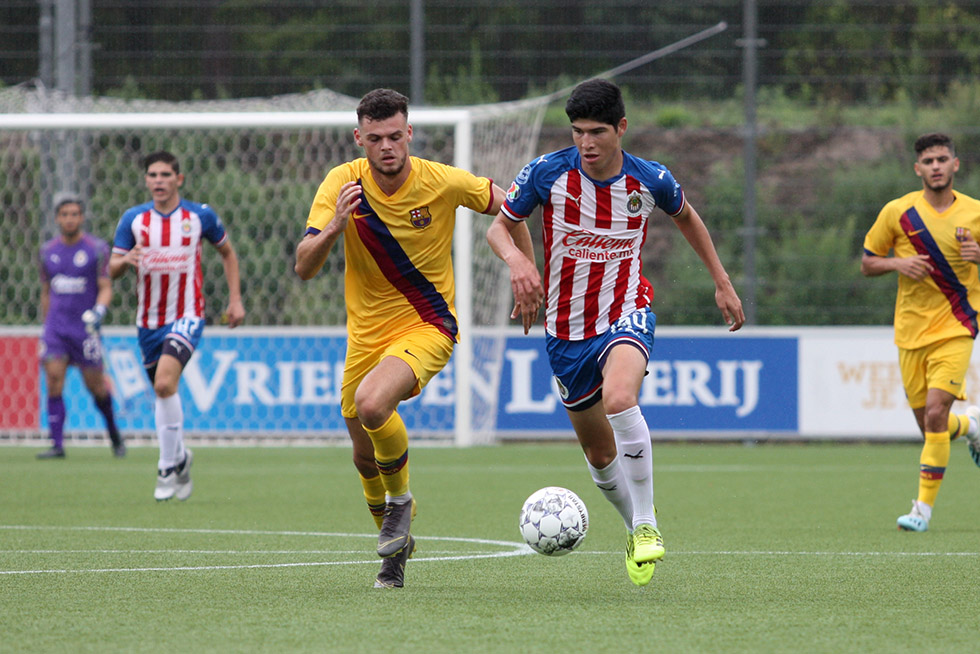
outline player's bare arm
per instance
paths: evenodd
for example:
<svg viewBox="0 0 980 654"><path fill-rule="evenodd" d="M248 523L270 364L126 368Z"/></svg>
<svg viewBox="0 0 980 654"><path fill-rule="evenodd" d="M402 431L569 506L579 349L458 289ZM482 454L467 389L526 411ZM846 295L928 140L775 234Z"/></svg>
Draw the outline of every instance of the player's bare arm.
<svg viewBox="0 0 980 654"><path fill-rule="evenodd" d="M40 307L40 316L42 323L46 318L49 310L50 302L50 282L44 281L41 286Z"/></svg>
<svg viewBox="0 0 980 654"><path fill-rule="evenodd" d="M725 269L718 256L709 233L703 221L695 209L687 201L679 213L673 217L676 225L707 268L715 284L715 301L730 331L736 331L745 323L745 316L741 301L737 294Z"/></svg>
<svg viewBox="0 0 980 654"><path fill-rule="evenodd" d="M141 248L138 244L124 254L121 254L113 252L110 257L109 266L109 273L111 278L115 279L121 276L126 270L129 265L138 269L140 263L141 253Z"/></svg>
<svg viewBox="0 0 980 654"><path fill-rule="evenodd" d="M505 191L495 184L491 183L491 200L489 208L484 213L487 215L491 215L495 216L497 215L505 200Z"/></svg>
<svg viewBox="0 0 980 654"><path fill-rule="evenodd" d="M862 274L869 277L879 276L891 272L896 272L917 281L924 279L932 272L934 268L928 255L915 255L910 257L881 256L864 253L862 257L861 268Z"/></svg>
<svg viewBox="0 0 980 654"><path fill-rule="evenodd" d="M240 269L237 254L230 241L226 240L222 245L217 248L221 257L229 294L228 303L221 320L231 328L238 326L243 322L245 314L240 287Z"/></svg>
<svg viewBox="0 0 980 654"><path fill-rule="evenodd" d="M511 220L502 213L498 213L487 232L487 240L495 254L507 264L510 270L511 282L515 305L510 317L514 319L521 315L525 335L536 321L544 296L544 291L535 261L533 247L529 231L525 222Z"/></svg>
<svg viewBox="0 0 980 654"><path fill-rule="evenodd" d="M294 270L299 277L304 280L312 279L323 266L332 247L346 228L353 211L360 202L362 187L353 181L342 184L338 197L334 217L319 234L307 234L296 248L296 261Z"/></svg>
<svg viewBox="0 0 980 654"><path fill-rule="evenodd" d="M112 296L112 285L110 277L100 277L97 282L98 290L96 300L96 305L99 306L108 307L111 302Z"/></svg>

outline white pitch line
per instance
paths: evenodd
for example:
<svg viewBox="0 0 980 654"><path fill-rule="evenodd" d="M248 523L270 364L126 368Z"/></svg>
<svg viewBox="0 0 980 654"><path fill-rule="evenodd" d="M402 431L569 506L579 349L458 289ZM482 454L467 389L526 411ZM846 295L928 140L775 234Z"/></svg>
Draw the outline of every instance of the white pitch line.
<svg viewBox="0 0 980 654"><path fill-rule="evenodd" d="M0 576L8 575L139 572L205 571L251 569L302 567L318 567L340 565L378 564L378 558L360 561L335 561L196 566L79 569L15 570L0 570ZM87 531L152 533L187 533L241 535L341 537L377 539L377 534L243 530L118 527L1 525L0 530ZM420 541L435 540L497 546L510 548L502 552L478 552L463 554L421 557L413 555L412 562L471 560L478 559L501 558L534 554L526 544L516 542L471 538L427 536L415 538ZM252 552L234 551L229 553L248 556ZM72 553L73 551L46 550L51 553ZM147 553L147 550L129 550L135 553ZM182 550L164 550L158 552L173 553ZM304 552L281 552L301 555ZM78 553L89 553L94 552L82 550ZM113 553L111 549L101 553ZM326 554L343 553L330 551ZM7 551L0 550L0 556ZM353 553L364 554L360 551Z"/></svg>
<svg viewBox="0 0 980 654"><path fill-rule="evenodd" d="M677 556L693 555L698 556L811 556L820 557L825 556L862 557L974 557L980 557L980 552L883 552L879 551L869 552L808 551L759 551L753 550L739 551L735 550L707 551L688 550L688 551L669 550L666 558ZM623 554L619 551L585 551L577 550L575 553L595 555L604 555Z"/></svg>
<svg viewBox="0 0 980 654"><path fill-rule="evenodd" d="M18 525L0 525L0 530L8 530L97 531L147 533L185 533L231 535L288 536L319 537L367 538L376 539L378 534L363 534L336 532L282 531L219 529L187 528L167 528L88 526L66 526L50 525L46 526ZM503 547L523 547L522 543L489 539L454 537L428 536L418 536L417 540L435 540L472 543L498 546Z"/></svg>
<svg viewBox="0 0 980 654"><path fill-rule="evenodd" d="M869 552L807 551L671 551L670 554L689 555L718 555L779 556L791 556L795 555L806 556L836 556L859 557L909 557L980 556L980 552L883 552L879 551Z"/></svg>
<svg viewBox="0 0 980 654"><path fill-rule="evenodd" d="M86 531L150 533L183 533L240 535L366 538L376 539L376 534L362 534L327 532L240 530L169 528L68 526L0 525L0 530ZM203 571L305 567L320 567L340 565L378 564L378 558L356 561L328 561L196 566L120 568L26 570L0 570L0 575L138 572ZM979 557L980 552L855 552L764 550L697 550L681 551L671 550L670 556L763 556L876 557ZM81 554L88 553L111 554L174 554L259 555L338 554L358 554L362 552L346 550L310 550L302 551L280 550L12 550L0 550L0 555L7 553L34 554ZM416 538L426 540L482 544L509 548L502 552L476 552L465 554L453 554L449 552L437 552L440 556L413 557L412 562L453 561L511 557L533 554L532 550L523 543L486 539L429 536ZM586 551L578 554L603 555L620 555L620 551Z"/></svg>
<svg viewBox="0 0 980 654"><path fill-rule="evenodd" d="M0 549L0 554L28 554L35 555L54 554L58 555L65 554L188 554L211 555L336 555L364 554L364 549L354 550L217 550L171 549L152 550L148 549L58 549ZM433 550L426 550L431 554L457 554L459 550ZM475 552L475 554L491 554L494 552Z"/></svg>
<svg viewBox="0 0 980 654"><path fill-rule="evenodd" d="M6 571L0 570L0 575L61 574L136 572L212 571L227 570L304 567L320 567L340 565L378 564L379 558L374 558L370 560L359 561L294 562L290 563L237 565L187 566L165 567L117 568L81 569L10 570ZM526 552L522 550L485 554L430 557L412 557L412 563L434 561L449 561L512 557L534 553L529 548Z"/></svg>

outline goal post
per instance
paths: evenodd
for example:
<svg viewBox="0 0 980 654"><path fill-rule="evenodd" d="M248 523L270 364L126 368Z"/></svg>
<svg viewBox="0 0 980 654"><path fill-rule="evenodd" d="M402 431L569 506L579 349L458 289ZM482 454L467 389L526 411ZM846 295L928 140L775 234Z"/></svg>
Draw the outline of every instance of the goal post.
<svg viewBox="0 0 980 654"><path fill-rule="evenodd" d="M355 102L343 97L341 110L281 110L282 102L251 100L239 111L235 101L211 103L197 111L194 103L142 103L137 111L124 103L92 106L63 97L56 113L8 109L0 93L0 131L0 194L7 206L13 240L0 246L0 272L12 282L4 292L0 326L35 326L39 323L36 254L41 243L55 234L50 205L56 192L75 192L87 201L87 230L111 242L116 222L126 208L146 201L140 161L147 153L164 148L177 154L187 179L181 193L193 201L210 203L227 224L240 256L249 323L266 327L338 327L344 325L343 252L332 252L318 279L302 284L291 274L294 245L302 238L305 220L316 188L331 167L362 155L350 134L356 125ZM458 212L453 252L460 337L451 368L455 389L452 412L435 423L416 426L412 433L426 434L464 446L494 441L495 394L474 391L474 347L484 348L480 356L500 356L501 347L475 337L478 328L506 325L509 309L500 290L506 270L489 249L483 234L490 218L461 208ZM409 107L409 121L415 128L411 154L453 165L490 178L504 188L533 154L547 102L539 101L453 108ZM205 253L203 266L209 313L220 311L225 288L219 259ZM130 325L136 298L131 279L115 281L116 292L109 322L113 325Z"/></svg>

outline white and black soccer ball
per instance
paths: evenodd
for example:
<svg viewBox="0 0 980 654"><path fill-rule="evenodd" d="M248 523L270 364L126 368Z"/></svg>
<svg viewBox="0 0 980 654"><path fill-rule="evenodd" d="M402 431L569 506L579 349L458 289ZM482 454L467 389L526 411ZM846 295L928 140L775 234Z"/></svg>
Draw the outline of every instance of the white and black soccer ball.
<svg viewBox="0 0 980 654"><path fill-rule="evenodd" d="M540 489L527 498L520 513L519 526L523 538L534 551L544 555L553 556L565 555L580 546L586 535L589 523L588 512L584 502L573 492L565 488L552 486Z"/></svg>

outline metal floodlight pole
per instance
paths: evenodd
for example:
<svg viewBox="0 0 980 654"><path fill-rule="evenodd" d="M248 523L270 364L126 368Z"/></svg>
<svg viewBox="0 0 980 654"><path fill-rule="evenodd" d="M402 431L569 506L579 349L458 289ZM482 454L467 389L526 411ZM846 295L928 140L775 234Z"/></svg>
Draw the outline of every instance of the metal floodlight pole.
<svg viewBox="0 0 980 654"><path fill-rule="evenodd" d="M424 105L425 75L425 15L424 0L411 0L410 11L410 94L412 104Z"/></svg>
<svg viewBox="0 0 980 654"><path fill-rule="evenodd" d="M743 270L745 281L743 304L747 324L752 325L756 324L757 314L757 293L758 279L756 269L757 215L756 189L757 167L757 145L758 131L756 111L756 99L758 64L757 49L765 45L765 41L757 37L757 11L756 0L744 0L743 9L743 38L736 40L736 45L743 47L743 72L744 112L745 124L743 138L744 181L743 214L744 259Z"/></svg>

